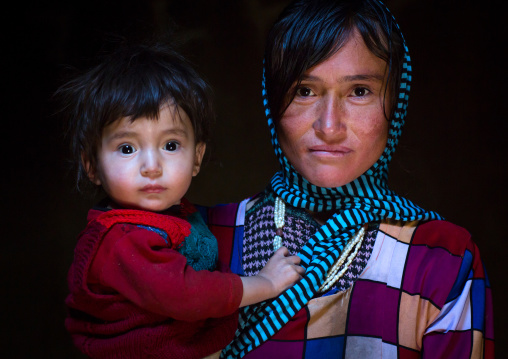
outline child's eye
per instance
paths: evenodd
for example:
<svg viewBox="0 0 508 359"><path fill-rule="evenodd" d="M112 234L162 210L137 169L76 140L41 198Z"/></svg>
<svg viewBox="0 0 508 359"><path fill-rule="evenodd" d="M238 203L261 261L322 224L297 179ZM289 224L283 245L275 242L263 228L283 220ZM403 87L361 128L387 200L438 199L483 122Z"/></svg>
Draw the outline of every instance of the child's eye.
<svg viewBox="0 0 508 359"><path fill-rule="evenodd" d="M352 95L355 97L363 97L370 93L370 92L371 91L364 87L357 87L353 90Z"/></svg>
<svg viewBox="0 0 508 359"><path fill-rule="evenodd" d="M130 145L121 145L119 148L120 152L123 154L131 154L135 152L136 151L134 147Z"/></svg>
<svg viewBox="0 0 508 359"><path fill-rule="evenodd" d="M172 141L169 142L165 144L167 145L164 146L164 150L172 152L177 150L179 147L180 146L179 143Z"/></svg>

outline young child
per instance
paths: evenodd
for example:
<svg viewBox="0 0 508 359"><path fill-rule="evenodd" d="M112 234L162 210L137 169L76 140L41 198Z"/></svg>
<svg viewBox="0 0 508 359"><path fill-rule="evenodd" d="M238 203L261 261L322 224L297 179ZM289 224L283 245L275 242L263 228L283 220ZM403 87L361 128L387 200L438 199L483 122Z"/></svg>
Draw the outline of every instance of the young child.
<svg viewBox="0 0 508 359"><path fill-rule="evenodd" d="M66 300L69 314L65 324L78 348L91 358L201 358L217 352L230 342L236 329L238 308L276 296L299 279L303 273L298 256L289 256L286 248L278 250L257 277L243 277L220 271L217 242L208 230L199 213L184 197L193 176L198 174L205 150L212 113L206 84L180 55L170 48L160 44L120 46L99 64L65 84L57 92L64 104L63 109L70 124L71 146L76 163L79 183L87 180L106 191L107 199L89 211L86 227L79 236L68 278L70 293Z"/></svg>

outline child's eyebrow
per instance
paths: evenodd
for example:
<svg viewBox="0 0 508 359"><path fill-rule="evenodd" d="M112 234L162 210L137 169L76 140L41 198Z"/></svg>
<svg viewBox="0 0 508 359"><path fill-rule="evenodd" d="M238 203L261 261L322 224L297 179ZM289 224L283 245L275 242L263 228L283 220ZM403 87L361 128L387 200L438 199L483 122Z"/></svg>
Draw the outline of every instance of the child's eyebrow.
<svg viewBox="0 0 508 359"><path fill-rule="evenodd" d="M165 134L173 134L183 136L187 136L187 131L183 130L185 129L175 128L171 128L173 129L168 129L162 132Z"/></svg>
<svg viewBox="0 0 508 359"><path fill-rule="evenodd" d="M118 131L120 132L116 132L110 136L106 137L108 141L113 141L127 139L137 137L137 134L138 135L136 131ZM170 129L168 129L161 132L162 134L167 135L175 135L182 136L186 137L189 134L184 129L174 128Z"/></svg>
<svg viewBox="0 0 508 359"><path fill-rule="evenodd" d="M106 137L108 141L112 141L120 139L131 138L135 137L136 133L131 131L118 131L120 132L116 132L110 136Z"/></svg>

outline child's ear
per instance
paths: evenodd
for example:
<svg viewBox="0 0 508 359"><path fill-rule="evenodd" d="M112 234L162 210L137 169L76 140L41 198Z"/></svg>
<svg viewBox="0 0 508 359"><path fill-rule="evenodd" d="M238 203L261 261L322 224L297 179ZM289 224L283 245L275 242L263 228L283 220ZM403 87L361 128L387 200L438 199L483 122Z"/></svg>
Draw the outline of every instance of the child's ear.
<svg viewBox="0 0 508 359"><path fill-rule="evenodd" d="M83 166L91 182L98 186L102 184L99 177L95 168L92 168L91 163L86 157L83 153L81 157Z"/></svg>
<svg viewBox="0 0 508 359"><path fill-rule="evenodd" d="M206 145L204 142L200 142L196 144L196 146L195 157L193 171L192 175L195 176L199 173L201 165L204 155L206 149Z"/></svg>

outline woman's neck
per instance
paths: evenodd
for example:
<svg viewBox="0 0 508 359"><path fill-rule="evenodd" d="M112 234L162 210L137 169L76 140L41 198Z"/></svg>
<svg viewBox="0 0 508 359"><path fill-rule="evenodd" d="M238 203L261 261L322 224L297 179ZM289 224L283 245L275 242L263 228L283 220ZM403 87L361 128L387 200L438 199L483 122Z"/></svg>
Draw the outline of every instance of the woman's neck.
<svg viewBox="0 0 508 359"><path fill-rule="evenodd" d="M306 210L311 216L319 225L323 225L332 217L334 213L337 213L335 211L317 212L313 212L309 210Z"/></svg>

